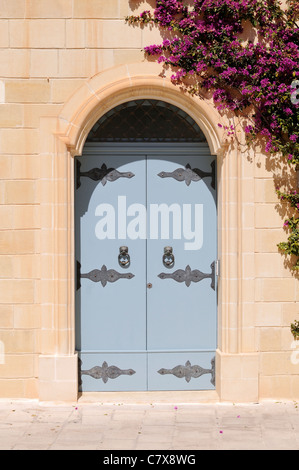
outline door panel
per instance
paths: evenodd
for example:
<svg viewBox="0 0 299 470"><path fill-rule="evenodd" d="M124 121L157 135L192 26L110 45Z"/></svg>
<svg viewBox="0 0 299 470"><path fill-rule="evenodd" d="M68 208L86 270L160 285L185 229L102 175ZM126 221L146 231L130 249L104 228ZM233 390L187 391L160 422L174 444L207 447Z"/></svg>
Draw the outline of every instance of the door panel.
<svg viewBox="0 0 299 470"><path fill-rule="evenodd" d="M121 351L117 353L80 353L80 364L81 388L85 391L128 391L132 390L137 391L142 391L147 389L147 357L145 352L141 353L129 353L126 351Z"/></svg>
<svg viewBox="0 0 299 470"><path fill-rule="evenodd" d="M187 352L182 351L175 353L148 353L148 390L211 390L215 388L215 366L214 364L215 352Z"/></svg>
<svg viewBox="0 0 299 470"><path fill-rule="evenodd" d="M162 170L170 173L180 168L184 168L187 163L204 169L211 164L211 159L204 157L174 157L171 162L159 155L148 160L148 204L160 204L164 202L169 206L176 203L181 210L181 223L182 239L173 239L173 221L170 221L170 238L162 240L148 240L147 249L147 260L148 281L153 283L153 287L148 293L148 320L147 324L148 332L148 350L186 350L190 349L215 350L216 346L216 339L215 335L216 327L216 298L215 291L211 286L212 278L205 278L199 282L188 282L188 265L191 271L199 270L205 274L212 274L211 264L216 260L216 208L214 199L215 193L211 186L211 178L194 182L188 185L183 181L178 181L172 177L162 178L157 176ZM198 248L186 249L186 244L192 242L183 238L184 227L188 224L186 220L187 209L183 212L183 204L190 207L192 217L191 229L195 232L195 203L197 204L198 216L196 224L197 242ZM165 268L162 261L164 249L168 245L172 246L176 264L171 269ZM178 273L183 279L187 276L187 281L181 282L169 277L179 269L185 273ZM159 274L166 274L167 278L159 278Z"/></svg>
<svg viewBox="0 0 299 470"><path fill-rule="evenodd" d="M77 317L77 348L81 354L82 366L84 370L96 366L101 366L104 360L108 363L107 357L102 352L108 353L115 352L118 356L113 355L113 365L124 369L137 367L131 359L128 364L123 359L125 352L146 351L146 281L145 262L139 262L146 259L146 240L128 240L125 234L118 240L118 231L122 229L120 217L127 211L123 206L135 203L137 193L140 203L146 204L145 186L141 184L145 179L145 160L139 158L127 160L121 156L94 156L81 159L80 174L85 173L94 168L100 169L106 163L108 168L114 168L121 172L130 172L134 174L132 178L120 177L111 181L95 181L86 175L81 177L81 184L76 191L76 208L77 212L76 223L76 247L77 259L82 267L77 274L81 286L76 293ZM82 375L82 390L92 390L96 387L112 390L114 386L118 389L133 389L136 378L134 373L134 377L122 376L114 380L109 380L106 384L87 375ZM119 248L123 245L128 246L130 257L130 267L124 268L118 263ZM107 270L108 276L104 274L104 281L93 282L92 278L96 275L103 280L104 265ZM109 229L109 238L101 239ZM110 238L115 227L115 239ZM115 280L119 274L126 277ZM147 385L142 383L142 387Z"/></svg>
<svg viewBox="0 0 299 470"><path fill-rule="evenodd" d="M76 190L76 250L77 272L76 309L76 346L80 359L81 378L80 391L194 390L214 388L216 337L217 286L214 265L217 255L217 226L215 176L212 170L214 158L207 154L177 154L167 158L161 151L150 155L125 156L111 151L105 155L97 151L77 159ZM118 262L121 246L127 247L130 260L128 267ZM168 266L163 263L164 248L171 247L175 265ZM168 209L173 210L176 215L169 217ZM172 261L171 254L164 261ZM169 234L166 226L169 219Z"/></svg>

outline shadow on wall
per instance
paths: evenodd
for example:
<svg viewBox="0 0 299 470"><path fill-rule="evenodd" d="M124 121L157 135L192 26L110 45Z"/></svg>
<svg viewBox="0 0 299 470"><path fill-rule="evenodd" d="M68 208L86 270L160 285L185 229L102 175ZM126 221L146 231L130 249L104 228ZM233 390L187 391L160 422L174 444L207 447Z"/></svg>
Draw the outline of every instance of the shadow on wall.
<svg viewBox="0 0 299 470"><path fill-rule="evenodd" d="M289 165L283 157L279 154L271 155L266 153L263 148L264 155L268 155L265 162L265 170L272 174L273 192L278 188L287 193L291 193L296 190L298 191L297 186L297 176L294 170L293 165ZM285 220L297 215L298 211L296 209L292 208L289 202L281 200L277 194L277 202L275 205L275 209L281 218L281 228L283 228ZM277 248L281 255L285 257L284 262L284 267L290 271L295 278L299 279L299 272L292 269L296 262L298 256L286 255ZM281 237L281 242L286 241L288 236L288 227L285 227L285 233L282 232Z"/></svg>
<svg viewBox="0 0 299 470"><path fill-rule="evenodd" d="M145 4L145 0L129 0L129 4L130 8L134 11L135 10L143 4L145 8L144 2ZM147 0L146 4L147 3L152 9L156 8L156 0ZM194 2L190 1L190 4Z"/></svg>

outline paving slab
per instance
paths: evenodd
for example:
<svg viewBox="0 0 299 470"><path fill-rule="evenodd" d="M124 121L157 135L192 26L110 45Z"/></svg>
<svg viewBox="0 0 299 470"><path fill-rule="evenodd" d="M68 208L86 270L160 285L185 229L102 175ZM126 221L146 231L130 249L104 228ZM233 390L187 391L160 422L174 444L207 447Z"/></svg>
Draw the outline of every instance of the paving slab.
<svg viewBox="0 0 299 470"><path fill-rule="evenodd" d="M278 402L266 401L255 404L201 403L191 402L186 403L148 402L133 402L131 396L129 401L112 403L96 400L71 403L42 403L35 400L0 400L0 450L97 450L101 451L176 450L283 450L299 450L299 409L295 401Z"/></svg>

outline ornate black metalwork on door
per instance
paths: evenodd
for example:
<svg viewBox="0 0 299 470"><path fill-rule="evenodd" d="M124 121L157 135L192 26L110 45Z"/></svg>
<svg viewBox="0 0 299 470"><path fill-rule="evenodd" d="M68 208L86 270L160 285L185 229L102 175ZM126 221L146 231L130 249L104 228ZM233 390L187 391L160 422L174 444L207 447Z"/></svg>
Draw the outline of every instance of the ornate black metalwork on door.
<svg viewBox="0 0 299 470"><path fill-rule="evenodd" d="M95 181L100 181L104 187L108 181L113 182L120 178L131 178L135 176L133 172L120 172L113 168L107 168L106 164L102 164L101 168L94 168L88 171L84 172L80 171L81 165L80 160L76 160L76 184L77 190L81 185L81 177L87 177Z"/></svg>
<svg viewBox="0 0 299 470"><path fill-rule="evenodd" d="M163 261L163 265L167 268L170 269L174 266L175 260L175 258L173 252L173 248L169 246L168 246L164 248L164 252L162 260Z"/></svg>
<svg viewBox="0 0 299 470"><path fill-rule="evenodd" d="M124 246L121 246L119 249L118 262L121 267L127 269L130 265L130 257L128 247Z"/></svg>
<svg viewBox="0 0 299 470"><path fill-rule="evenodd" d="M176 270L174 273L161 273L157 276L161 279L172 279L180 283L184 282L188 288L191 284L191 282L199 282L210 277L211 281L211 288L215 291L215 261L211 265L211 274L203 273L196 269L192 271L189 265L186 266L185 270L181 269Z"/></svg>
<svg viewBox="0 0 299 470"><path fill-rule="evenodd" d="M95 379L102 379L104 383L107 383L108 379L115 379L122 375L126 375L131 376L135 374L137 372L132 369L128 369L124 370L119 368L116 366L108 366L107 362L105 360L102 365L103 366L95 366L88 370L82 370L81 368L81 375L87 375L92 377Z"/></svg>
<svg viewBox="0 0 299 470"><path fill-rule="evenodd" d="M178 168L174 171L170 172L163 171L158 174L159 177L164 178L173 178L181 182L185 182L188 187L192 181L197 182L204 178L208 177L212 177L211 185L214 190L215 188L215 160L211 164L211 168L212 168L211 172L206 172L197 168L192 169L189 163L183 168Z"/></svg>
<svg viewBox="0 0 299 470"><path fill-rule="evenodd" d="M86 278L94 282L100 282L104 288L107 284L107 282L113 283L120 279L132 279L135 275L131 273L119 273L113 269L109 269L109 271L105 265L102 266L101 270L95 269L87 273L81 273L81 265L77 260L77 291L81 286L80 278Z"/></svg>
<svg viewBox="0 0 299 470"><path fill-rule="evenodd" d="M215 385L215 356L211 361L211 369L205 369L198 365L191 365L190 361L188 361L183 365L178 365L171 369L167 369L163 368L158 371L159 374L164 375L170 374L175 376L178 378L185 378L186 382L190 382L191 378L198 378L205 374L211 374L211 379L210 381L212 385Z"/></svg>

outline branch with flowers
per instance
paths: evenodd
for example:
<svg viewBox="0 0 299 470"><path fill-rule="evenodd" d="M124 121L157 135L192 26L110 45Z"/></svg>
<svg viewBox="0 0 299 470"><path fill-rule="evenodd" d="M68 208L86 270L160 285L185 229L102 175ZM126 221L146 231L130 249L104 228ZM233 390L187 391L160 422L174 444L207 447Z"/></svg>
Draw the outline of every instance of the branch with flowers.
<svg viewBox="0 0 299 470"><path fill-rule="evenodd" d="M165 33L166 39L160 44L147 46L144 50L148 56L157 56L157 61L174 70L171 80L175 84L183 86L191 94L211 93L215 104L220 113L231 113L243 119L247 145L253 145L258 138L264 140L265 150L270 157L278 156L295 170L299 169L299 31L298 23L299 15L299 0L289 0L283 9L279 0L193 0L193 6L191 1L167 0L156 0L156 7L153 12L146 10L138 16L130 16L125 19L129 24L138 25L157 24ZM299 271L299 218L293 216L285 221L285 226L290 232L287 242L279 243L279 249L287 255L295 255L296 259L293 268ZM277 195L294 210L299 212L299 195L277 187ZM249 26L254 35L253 39L244 36L244 30ZM234 134L234 128L229 126L227 130L229 135Z"/></svg>

